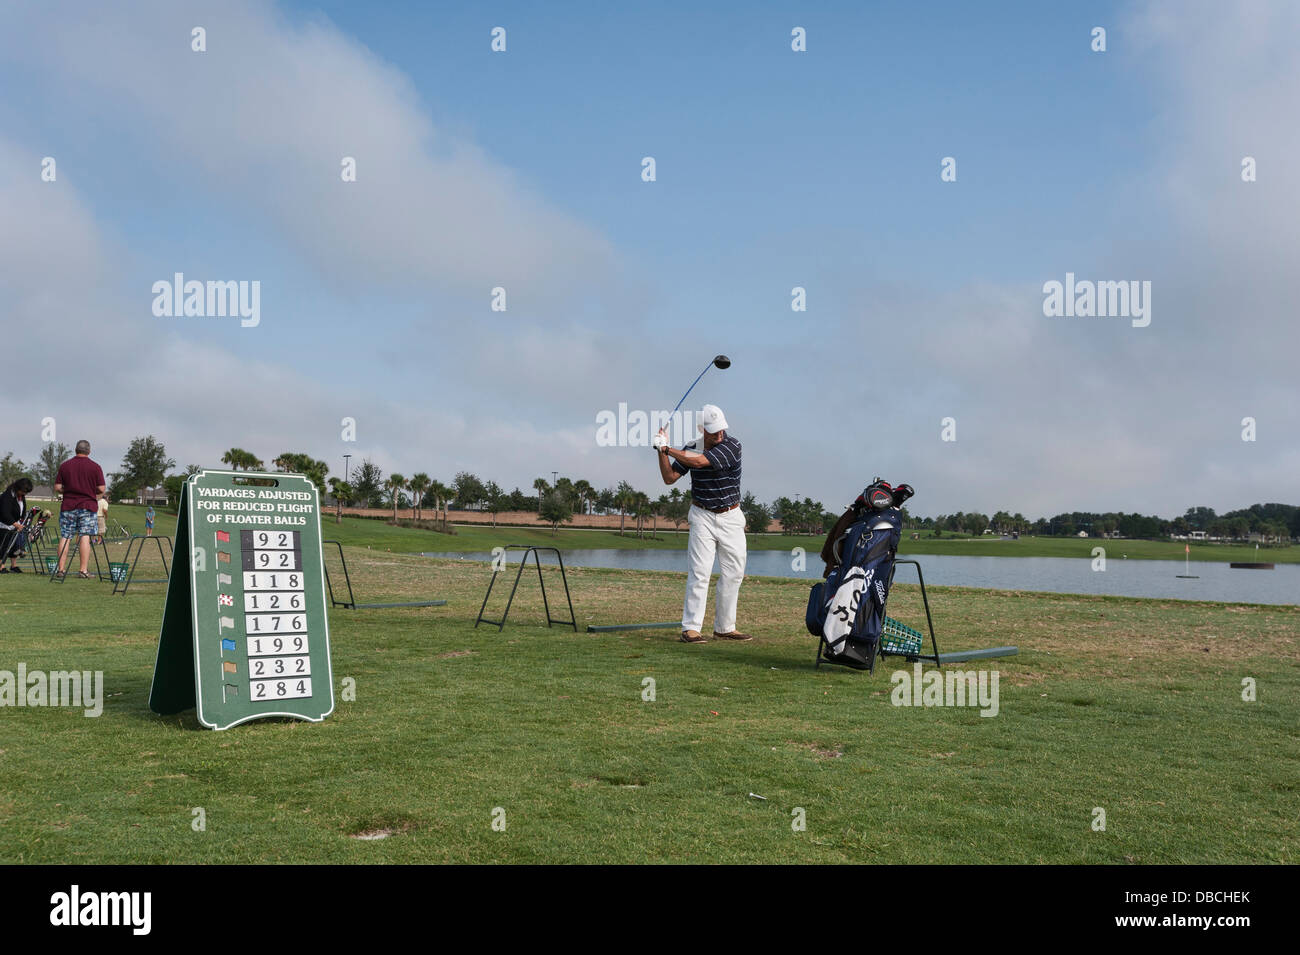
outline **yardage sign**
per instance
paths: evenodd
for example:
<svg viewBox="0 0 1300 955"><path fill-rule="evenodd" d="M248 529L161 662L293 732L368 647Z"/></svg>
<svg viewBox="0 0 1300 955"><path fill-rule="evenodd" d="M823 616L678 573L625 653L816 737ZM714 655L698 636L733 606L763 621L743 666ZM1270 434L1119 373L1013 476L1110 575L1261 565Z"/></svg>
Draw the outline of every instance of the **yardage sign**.
<svg viewBox="0 0 1300 955"><path fill-rule="evenodd" d="M150 697L150 709L164 715L195 707L201 725L220 730L257 718L287 716L318 722L334 710L317 488L302 475L204 471L190 477L182 487L175 541L176 556L169 581Z"/></svg>

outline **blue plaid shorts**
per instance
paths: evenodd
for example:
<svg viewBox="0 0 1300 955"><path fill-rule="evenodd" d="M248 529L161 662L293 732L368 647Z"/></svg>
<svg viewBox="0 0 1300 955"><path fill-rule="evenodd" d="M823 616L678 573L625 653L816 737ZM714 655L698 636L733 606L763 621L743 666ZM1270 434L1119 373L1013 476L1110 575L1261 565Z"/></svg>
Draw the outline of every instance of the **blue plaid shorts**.
<svg viewBox="0 0 1300 955"><path fill-rule="evenodd" d="M86 509L77 509L61 512L59 520L61 538L71 539L79 533L83 535L96 536L98 532L97 512Z"/></svg>

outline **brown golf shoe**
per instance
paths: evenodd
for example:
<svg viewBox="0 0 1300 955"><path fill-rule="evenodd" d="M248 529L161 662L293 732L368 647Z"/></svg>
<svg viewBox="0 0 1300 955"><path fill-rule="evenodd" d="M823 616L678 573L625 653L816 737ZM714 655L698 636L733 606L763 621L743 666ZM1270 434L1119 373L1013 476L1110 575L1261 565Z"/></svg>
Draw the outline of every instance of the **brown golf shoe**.
<svg viewBox="0 0 1300 955"><path fill-rule="evenodd" d="M734 631L727 633L720 633L715 631L712 635L716 638L738 641L747 641L752 640L752 636L738 631Z"/></svg>
<svg viewBox="0 0 1300 955"><path fill-rule="evenodd" d="M700 632L692 630L683 631L680 638L681 642L696 644L704 643L708 641Z"/></svg>

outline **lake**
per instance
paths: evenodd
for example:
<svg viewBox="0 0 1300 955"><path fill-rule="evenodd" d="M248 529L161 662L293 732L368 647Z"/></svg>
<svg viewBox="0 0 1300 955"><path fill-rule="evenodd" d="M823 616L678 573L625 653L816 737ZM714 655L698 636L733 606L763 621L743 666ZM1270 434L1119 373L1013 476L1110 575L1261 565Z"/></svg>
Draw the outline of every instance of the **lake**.
<svg viewBox="0 0 1300 955"><path fill-rule="evenodd" d="M1221 562L1191 562L1189 571L1200 579L1178 579L1177 575L1187 572L1183 561L1107 559L1105 571L1092 571L1092 559L1050 558L974 557L950 555L918 555L928 585L1177 599L1270 604L1295 604L1300 601L1300 564L1278 564L1274 570L1233 569ZM566 566L685 572L685 551L661 550L577 549L563 551ZM750 550L746 575L820 579L822 564L815 554L808 554L806 571L795 571L789 552L778 550ZM489 561L490 553L427 553L422 556ZM914 584L917 572L911 564L898 568L897 581ZM554 563L554 557L543 552L543 563ZM511 563L518 562L517 552L511 552Z"/></svg>

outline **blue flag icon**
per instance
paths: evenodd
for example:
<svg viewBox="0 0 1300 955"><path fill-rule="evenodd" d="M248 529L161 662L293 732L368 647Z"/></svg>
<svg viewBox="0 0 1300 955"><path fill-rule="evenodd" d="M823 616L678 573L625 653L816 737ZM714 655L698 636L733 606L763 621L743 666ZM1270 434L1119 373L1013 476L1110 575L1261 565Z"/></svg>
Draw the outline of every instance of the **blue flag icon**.
<svg viewBox="0 0 1300 955"><path fill-rule="evenodd" d="M232 651L236 649L235 641L230 639L222 638L222 651L228 650Z"/></svg>

